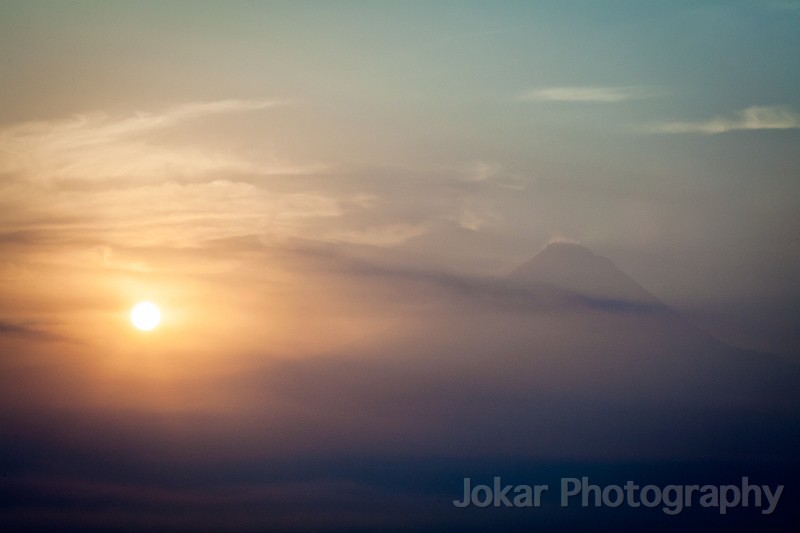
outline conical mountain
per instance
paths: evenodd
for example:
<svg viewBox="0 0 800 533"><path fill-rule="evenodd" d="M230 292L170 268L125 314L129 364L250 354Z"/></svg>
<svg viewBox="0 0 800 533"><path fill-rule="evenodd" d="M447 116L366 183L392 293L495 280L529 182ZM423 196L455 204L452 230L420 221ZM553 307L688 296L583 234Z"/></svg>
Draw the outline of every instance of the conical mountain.
<svg viewBox="0 0 800 533"><path fill-rule="evenodd" d="M657 298L648 292L622 271L610 260L594 253L579 244L567 243L551 243L535 256L508 274L508 279L523 286L531 287L542 286L563 290L590 298L650 305L662 305Z"/></svg>
<svg viewBox="0 0 800 533"><path fill-rule="evenodd" d="M558 338L551 345L565 347L562 352L591 368L597 379L620 385L612 376L623 376L654 391L663 398L671 396L715 398L731 402L797 397L791 391L791 383L798 383L798 369L775 356L750 352L730 346L703 331L638 284L609 260L576 243L553 243L510 273L507 279L520 287L533 292L545 288L569 294L570 309L566 314L554 306L550 312L558 315L546 332L537 333L538 338L546 338L552 330Z"/></svg>

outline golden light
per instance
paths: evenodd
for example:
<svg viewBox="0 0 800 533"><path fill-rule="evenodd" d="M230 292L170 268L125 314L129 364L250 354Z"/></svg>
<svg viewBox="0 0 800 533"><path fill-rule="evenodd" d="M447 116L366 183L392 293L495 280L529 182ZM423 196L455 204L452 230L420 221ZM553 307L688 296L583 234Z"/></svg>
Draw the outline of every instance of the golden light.
<svg viewBox="0 0 800 533"><path fill-rule="evenodd" d="M131 310L131 320L134 326L139 329L145 331L151 330L157 327L161 320L161 313L159 308L154 304L150 302L140 302Z"/></svg>

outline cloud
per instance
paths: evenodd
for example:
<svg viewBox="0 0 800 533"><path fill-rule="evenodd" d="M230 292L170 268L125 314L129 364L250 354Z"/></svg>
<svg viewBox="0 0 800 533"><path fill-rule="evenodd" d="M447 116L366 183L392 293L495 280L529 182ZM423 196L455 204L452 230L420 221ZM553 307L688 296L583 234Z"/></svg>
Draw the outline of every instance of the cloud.
<svg viewBox="0 0 800 533"><path fill-rule="evenodd" d="M296 248L292 252L303 259L302 264L311 271L323 271L357 279L362 288L371 280L383 287L391 287L398 291L398 295L407 293L410 286L422 287L427 303L437 302L445 306L455 304L460 311L472 306L475 311L526 313L557 310L582 311L600 308L613 313L628 313L646 315L657 315L664 312L664 307L657 303L636 301L611 295L592 296L569 289L542 283L528 283L504 277L467 275L441 269L436 269L399 266L380 260L359 258L338 253L330 250L307 248ZM453 315L452 310L444 314Z"/></svg>
<svg viewBox="0 0 800 533"><path fill-rule="evenodd" d="M227 113L264 110L280 103L268 100L228 100L186 103L158 112L137 112L120 116L111 116L103 112L80 114L64 120L29 122L12 125L0 130L0 172L23 176L25 180L48 183L55 181L74 180L83 182L125 178L134 178L140 181L153 181L180 176L200 176L215 172L230 172L260 174L295 173L307 170L276 160L256 161L209 146L199 146L196 138L193 143L167 141L162 133L189 121Z"/></svg>
<svg viewBox="0 0 800 533"><path fill-rule="evenodd" d="M44 330L36 326L28 324L24 324L2 321L0 319L0 337L7 335L19 336L30 340L47 341L51 341L64 340L61 336Z"/></svg>
<svg viewBox="0 0 800 533"><path fill-rule="evenodd" d="M800 114L786 107L772 106L753 106L740 111L732 118L716 117L706 121L684 122L679 121L659 123L651 126L648 130L658 133L690 133L715 134L743 130L794 129L800 128Z"/></svg>
<svg viewBox="0 0 800 533"><path fill-rule="evenodd" d="M477 161L468 168L465 180L469 182L484 182L493 178L502 170L502 165L496 163L481 161Z"/></svg>
<svg viewBox="0 0 800 533"><path fill-rule="evenodd" d="M396 246L427 232L430 226L445 218L474 231L498 219L492 204L478 198L508 181L499 162L479 160L447 170L446 174L428 169L414 172L419 179L409 183L407 169L392 169L390 173L403 179L377 180L372 169L339 167L334 180L329 177L330 166L281 160L271 154L258 134L288 117L246 122L226 118L222 128L217 127L222 115L258 112L281 104L270 100L227 100L183 103L158 112L139 112L112 115L98 110L64 119L0 125L0 173L12 178L0 185L0 217L8 245L29 250L33 239L53 245L69 242L115 246L197 246L206 241L256 233L272 238L295 237L386 248ZM304 177L291 180L283 179L286 174Z"/></svg>
<svg viewBox="0 0 800 533"><path fill-rule="evenodd" d="M22 245L30 243L98 242L115 245L155 246L160 245L194 246L209 239L224 238L261 231L268 235L282 237L307 231L312 219L340 216L343 211L336 198L317 190L298 190L265 183L265 176L317 172L321 167L313 164L299 165L282 161L264 152L262 145L247 146L252 134L231 148L209 120L223 114L260 111L280 104L273 100L226 100L183 103L159 112L138 112L112 116L103 112L86 113L67 119L20 123L0 128L0 172L10 178L0 185L0 221L5 229L0 245Z"/></svg>
<svg viewBox="0 0 800 533"><path fill-rule="evenodd" d="M622 86L618 87L608 86L563 86L538 89L527 92L518 97L523 101L547 101L570 102L615 103L626 101L647 98L655 95L652 91L640 86Z"/></svg>
<svg viewBox="0 0 800 533"><path fill-rule="evenodd" d="M218 101L193 102L176 105L159 113L139 111L126 116L112 117L103 112L98 112L74 115L69 120L27 122L14 125L4 130L0 135L4 148L12 139L37 141L51 139L58 146L91 146L134 134L168 127L184 121L215 114L239 111L249 111L265 109L279 104L269 100L245 100L227 99Z"/></svg>
<svg viewBox="0 0 800 533"><path fill-rule="evenodd" d="M341 216L342 211L336 199L319 193L277 192L253 184L228 180L216 180L202 183L178 183L174 181L123 188L94 191L67 190L51 195L26 199L22 193L19 201L28 208L6 213L1 220L7 228L14 230L6 239L27 242L37 238L45 242L82 240L120 245L153 246L160 245L190 246L197 245L207 240L249 234L256 230L275 237L297 235L312 231L307 227L315 220ZM39 220L37 212L50 213L55 219L69 221L55 225Z"/></svg>
<svg viewBox="0 0 800 533"><path fill-rule="evenodd" d="M335 242L342 242L354 244L363 244L382 247L388 247L397 245L427 232L427 227L423 224L411 224L400 223L383 226L375 226L360 230L336 231L326 236L326 240L331 240Z"/></svg>

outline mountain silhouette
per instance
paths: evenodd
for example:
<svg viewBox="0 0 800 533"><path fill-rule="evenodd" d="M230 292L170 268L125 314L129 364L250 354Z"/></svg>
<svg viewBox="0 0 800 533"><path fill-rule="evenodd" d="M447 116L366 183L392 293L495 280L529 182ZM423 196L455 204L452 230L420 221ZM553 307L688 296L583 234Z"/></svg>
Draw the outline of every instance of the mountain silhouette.
<svg viewBox="0 0 800 533"><path fill-rule="evenodd" d="M381 447L395 437L406 446L441 453L486 454L497 450L548 457L624 457L795 454L800 438L797 413L800 378L797 367L775 356L737 349L700 330L621 271L610 261L578 245L552 244L506 276L490 278L359 265L358 272L383 282L384 295L412 310L391 329L346 347L336 358L283 361L270 369L267 389L287 394L295 405L336 407L319 412L320 423L335 435L370 434Z"/></svg>
<svg viewBox="0 0 800 533"><path fill-rule="evenodd" d="M504 379L526 382L528 386L545 394L571 395L624 402L673 403L700 406L765 406L797 404L800 375L796 366L777 356L738 349L706 333L641 286L609 260L577 244L553 243L502 278L434 278L449 289L436 303L416 315L417 350L442 358L442 365L455 361L488 375L509 374Z"/></svg>
<svg viewBox="0 0 800 533"><path fill-rule="evenodd" d="M564 345L571 345L570 338L583 338L586 347L605 363L605 376L613 383L613 373L621 373L664 398L701 398L713 402L736 403L783 402L796 400L795 387L798 383L798 368L777 356L744 350L728 345L697 327L638 284L609 260L592 252L581 245L569 243L551 243L531 259L512 271L506 278L529 291L548 289L581 298L586 308L572 313L560 313L556 307L550 310L561 317L557 322ZM586 361L588 355L570 349L570 357Z"/></svg>
<svg viewBox="0 0 800 533"><path fill-rule="evenodd" d="M614 300L645 304L660 305L658 299L643 288L623 272L609 259L595 254L581 245L570 243L551 243L535 256L508 274L508 279L525 285L543 285L565 290L592 298Z"/></svg>

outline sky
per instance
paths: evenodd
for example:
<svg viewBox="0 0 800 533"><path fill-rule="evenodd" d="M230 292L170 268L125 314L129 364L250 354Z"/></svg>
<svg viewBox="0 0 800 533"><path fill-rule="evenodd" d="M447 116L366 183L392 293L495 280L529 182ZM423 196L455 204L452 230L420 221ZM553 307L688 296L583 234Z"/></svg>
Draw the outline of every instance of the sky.
<svg viewBox="0 0 800 533"><path fill-rule="evenodd" d="M362 410L365 397L388 414L393 391L410 402L408 413L424 416L425 408L409 399L417 393L460 421L437 379L408 390L426 369L441 378L448 363L428 355L444 344L470 357L512 345L460 339L463 328L515 327L494 305L495 282L553 242L576 242L605 257L697 328L736 348L800 358L800 177L800 5L797 1L543 2L22 2L0 2L0 338L4 416L22 436L3 443L22 466L24 484L60 491L70 467L48 478L20 442L45 454L49 423L58 428L59 449L128 457L111 469L116 484L136 465L165 459L213 464L325 454L321 441L341 450L445 453L456 426L427 442L410 418L382 424ZM148 335L132 329L127 314L142 299L159 303L163 324ZM370 381L386 359L398 379L384 385L352 383L340 359ZM266 453L261 438L299 418L316 430L291 432ZM470 319L451 319L465 291L484 295ZM439 310L440 339L419 324L420 307ZM352 444L361 420L380 435L370 445ZM456 381L463 385L491 368L466 364ZM320 406L356 413L342 422ZM337 400L335 391L353 389L358 399ZM150 435L153 445L134 446L136 435ZM80 481L96 488L112 482L105 478ZM498 371L493 388L514 380ZM608 455L619 443L612 438L598 453ZM479 438L465 449L487 450ZM328 498L325 483L310 492Z"/></svg>
<svg viewBox="0 0 800 533"><path fill-rule="evenodd" d="M278 3L77 3L4 2L1 66L5 80L1 94L3 214L6 280L77 253L147 265L152 259L144 246L180 250L217 239L251 235L270 242L305 241L335 245L381 247L419 266L493 275L510 270L554 238L573 239L610 256L640 283L732 343L784 353L797 347L800 256L798 248L798 70L792 61L800 44L796 29L800 12L794 2L578 3Z"/></svg>

